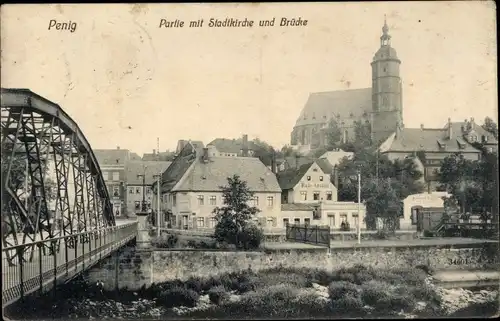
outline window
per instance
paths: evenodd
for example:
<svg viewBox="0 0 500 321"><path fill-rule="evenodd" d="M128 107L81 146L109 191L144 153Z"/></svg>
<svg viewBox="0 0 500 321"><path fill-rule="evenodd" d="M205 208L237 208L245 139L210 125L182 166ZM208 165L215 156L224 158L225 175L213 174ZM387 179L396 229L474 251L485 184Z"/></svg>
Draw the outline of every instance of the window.
<svg viewBox="0 0 500 321"><path fill-rule="evenodd" d="M355 227L357 227L358 223L358 214L356 213L352 213L353 222Z"/></svg>
<svg viewBox="0 0 500 321"><path fill-rule="evenodd" d="M320 176L319 179L319 181L323 181L323 176Z"/></svg>
<svg viewBox="0 0 500 321"><path fill-rule="evenodd" d="M119 191L119 187L113 187L113 196L115 197L119 197L120 195Z"/></svg>
<svg viewBox="0 0 500 321"><path fill-rule="evenodd" d="M273 196L268 196L267 199L267 206L269 207L273 207Z"/></svg>
<svg viewBox="0 0 500 321"><path fill-rule="evenodd" d="M308 200L307 199L307 193L306 191L302 191L301 193L300 191L301 196L301 200L304 201Z"/></svg>
<svg viewBox="0 0 500 321"><path fill-rule="evenodd" d="M305 218L304 221L305 226L306 225L310 225L310 218Z"/></svg>
<svg viewBox="0 0 500 321"><path fill-rule="evenodd" d="M103 177L104 180L107 181L108 181L108 172L107 171L103 171L102 173Z"/></svg>
<svg viewBox="0 0 500 321"><path fill-rule="evenodd" d="M320 199L320 192L314 192L313 195L313 199L317 201L318 200Z"/></svg>
<svg viewBox="0 0 500 321"><path fill-rule="evenodd" d="M176 206L176 194L173 194L173 200L172 198L173 206Z"/></svg>
<svg viewBox="0 0 500 321"><path fill-rule="evenodd" d="M216 205L216 196L210 196L210 205Z"/></svg>
<svg viewBox="0 0 500 321"><path fill-rule="evenodd" d="M300 218L295 218L294 220L294 224L300 224Z"/></svg>
<svg viewBox="0 0 500 321"><path fill-rule="evenodd" d="M341 215L340 213L340 221L342 222L346 222L347 224L347 215L346 213L342 213Z"/></svg>
<svg viewBox="0 0 500 321"><path fill-rule="evenodd" d="M272 217L268 217L266 220L266 226L268 227L272 227L273 225L273 219Z"/></svg>
<svg viewBox="0 0 500 321"><path fill-rule="evenodd" d="M129 194L133 194L134 192L134 188L129 188Z"/></svg>
<svg viewBox="0 0 500 321"><path fill-rule="evenodd" d="M335 227L335 214L328 214L328 222L330 227Z"/></svg>
<svg viewBox="0 0 500 321"><path fill-rule="evenodd" d="M471 143L476 142L477 142L477 136L475 135L470 135L470 141Z"/></svg>
<svg viewBox="0 0 500 321"><path fill-rule="evenodd" d="M311 176L307 176L307 181L310 181L311 180Z"/></svg>
<svg viewBox="0 0 500 321"><path fill-rule="evenodd" d="M256 207L259 205L259 200L258 196L254 196L253 199L253 206Z"/></svg>
<svg viewBox="0 0 500 321"><path fill-rule="evenodd" d="M140 201L135 201L135 208L136 210L140 210Z"/></svg>
<svg viewBox="0 0 500 321"><path fill-rule="evenodd" d="M198 198L198 204L200 205L204 205L204 196L202 195L198 195L197 200Z"/></svg>
<svg viewBox="0 0 500 321"><path fill-rule="evenodd" d="M141 194L141 188L140 187L136 187L136 194Z"/></svg>
<svg viewBox="0 0 500 321"><path fill-rule="evenodd" d="M120 173L118 172L113 172L113 181L118 181L119 179Z"/></svg>
<svg viewBox="0 0 500 321"><path fill-rule="evenodd" d="M147 194L151 194L152 193L152 189L149 187L148 186L146 190Z"/></svg>
<svg viewBox="0 0 500 321"><path fill-rule="evenodd" d="M332 200L332 192L326 192L326 199L328 200Z"/></svg>
<svg viewBox="0 0 500 321"><path fill-rule="evenodd" d="M288 218L284 218L283 221L283 226L286 227L287 225L288 223L289 225L289 219Z"/></svg>
<svg viewBox="0 0 500 321"><path fill-rule="evenodd" d="M204 227L205 227L204 225L205 221L203 217L198 217L196 222L196 226L197 228Z"/></svg>
<svg viewBox="0 0 500 321"><path fill-rule="evenodd" d="M210 228L215 228L217 223L216 219L213 217L211 217L210 220Z"/></svg>

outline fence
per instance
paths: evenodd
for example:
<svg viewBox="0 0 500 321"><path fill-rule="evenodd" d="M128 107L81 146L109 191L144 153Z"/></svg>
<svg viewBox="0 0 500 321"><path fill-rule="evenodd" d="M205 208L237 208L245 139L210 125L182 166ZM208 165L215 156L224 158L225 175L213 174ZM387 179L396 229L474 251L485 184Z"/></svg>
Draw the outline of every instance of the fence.
<svg viewBox="0 0 500 321"><path fill-rule="evenodd" d="M286 240L291 241L305 243L322 245L330 247L330 227L328 226L311 225L287 224L286 229Z"/></svg>
<svg viewBox="0 0 500 321"><path fill-rule="evenodd" d="M133 222L102 229L83 232L65 236L2 248L2 302L5 306L38 290L41 292L55 285L60 281L71 277L87 269L112 252L135 237L137 233L137 223Z"/></svg>

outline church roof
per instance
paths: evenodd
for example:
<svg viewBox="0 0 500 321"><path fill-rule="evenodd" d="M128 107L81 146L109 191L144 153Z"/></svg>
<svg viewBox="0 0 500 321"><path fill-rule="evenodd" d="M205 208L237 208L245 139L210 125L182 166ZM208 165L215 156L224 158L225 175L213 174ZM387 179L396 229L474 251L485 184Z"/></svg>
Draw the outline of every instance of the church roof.
<svg viewBox="0 0 500 321"><path fill-rule="evenodd" d="M399 60L397 56L396 50L392 47L388 45L384 46L382 46L375 54L373 59L374 61L379 60L391 59L395 59Z"/></svg>
<svg viewBox="0 0 500 321"><path fill-rule="evenodd" d="M331 117L340 117L340 119L346 119L350 117L358 119L364 116L368 117L372 109L372 88L363 88L361 89L353 89L337 91L319 92L310 94L305 106L296 122L296 126L326 123Z"/></svg>

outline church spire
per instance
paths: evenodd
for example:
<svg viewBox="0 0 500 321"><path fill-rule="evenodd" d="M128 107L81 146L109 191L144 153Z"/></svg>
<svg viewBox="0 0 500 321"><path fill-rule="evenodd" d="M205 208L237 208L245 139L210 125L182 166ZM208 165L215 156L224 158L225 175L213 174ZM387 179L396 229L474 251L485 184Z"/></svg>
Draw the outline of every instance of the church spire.
<svg viewBox="0 0 500 321"><path fill-rule="evenodd" d="M386 15L384 15L384 24L382 29L383 33L381 37L380 36L381 42L381 46L390 46L390 41L391 37L388 32L389 30L386 19Z"/></svg>

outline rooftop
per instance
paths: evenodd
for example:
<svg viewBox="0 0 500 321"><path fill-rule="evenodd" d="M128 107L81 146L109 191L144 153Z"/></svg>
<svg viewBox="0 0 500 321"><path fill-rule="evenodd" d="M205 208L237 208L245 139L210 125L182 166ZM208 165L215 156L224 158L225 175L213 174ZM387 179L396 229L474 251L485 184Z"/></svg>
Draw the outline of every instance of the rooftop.
<svg viewBox="0 0 500 321"><path fill-rule="evenodd" d="M277 178L280 186L282 190L287 190L292 189L296 186L312 165L314 161L301 165L298 169L294 168L288 169L277 174Z"/></svg>
<svg viewBox="0 0 500 321"><path fill-rule="evenodd" d="M206 146L213 145L219 152L228 153L236 153L234 154L240 153L241 150L243 150L243 143L242 139L232 139L220 138L216 138ZM249 141L247 146L249 150L255 150L257 149L254 143L250 141Z"/></svg>
<svg viewBox="0 0 500 321"><path fill-rule="evenodd" d="M127 185L142 185L143 179L142 177L137 176L145 174L145 181L146 185L151 185L156 180L154 176L164 172L168 168L172 162L160 161L128 161L125 167L126 177L126 181Z"/></svg>
<svg viewBox="0 0 500 321"><path fill-rule="evenodd" d="M281 190L275 175L257 158L247 157L208 157L206 162L202 159L201 152L197 158L192 162L173 189L176 191L219 191L221 186L227 185L227 178L237 174L240 179L247 182L247 185L252 192L273 192L280 193Z"/></svg>
<svg viewBox="0 0 500 321"><path fill-rule="evenodd" d="M134 160L140 160L141 158L137 154L130 151L126 149L120 149L119 147L116 149L97 149L93 150L95 156L100 166L104 166L117 165L124 166L127 161Z"/></svg>

